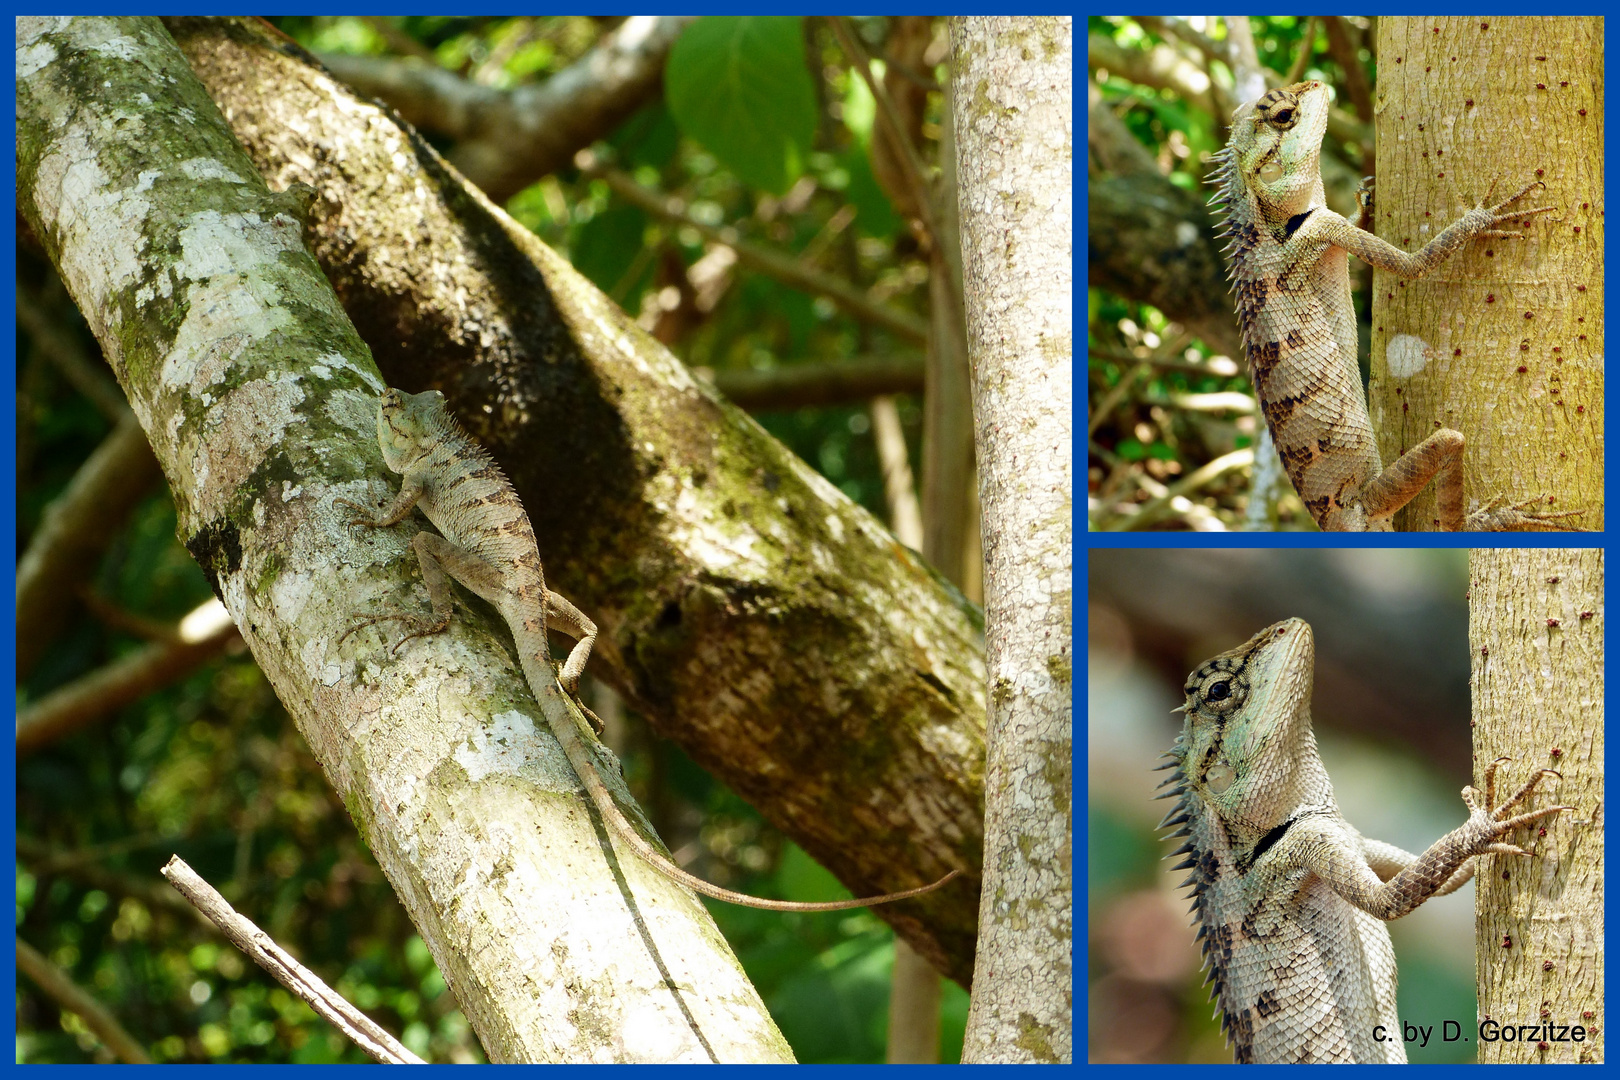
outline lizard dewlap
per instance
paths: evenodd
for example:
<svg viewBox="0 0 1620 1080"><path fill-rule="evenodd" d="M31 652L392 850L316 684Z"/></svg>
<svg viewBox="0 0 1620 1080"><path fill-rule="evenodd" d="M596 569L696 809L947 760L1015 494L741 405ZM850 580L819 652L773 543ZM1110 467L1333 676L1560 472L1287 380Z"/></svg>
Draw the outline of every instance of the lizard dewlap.
<svg viewBox="0 0 1620 1080"><path fill-rule="evenodd" d="M1493 780L1502 758L1484 768L1485 792L1464 788L1470 818L1419 856L1363 836L1342 817L1315 744L1310 711L1315 651L1311 628L1292 618L1267 628L1239 647L1202 663L1186 680L1185 726L1162 769L1174 769L1159 797L1179 800L1160 826L1172 829L1187 877L1204 958L1222 1024L1239 1063L1403 1063L1407 1060L1396 1009L1396 965L1385 921L1403 916L1431 897L1452 892L1473 877L1478 854L1530 854L1502 840L1512 830L1570 807L1552 807L1510 817L1505 812L1528 799L1542 777L1559 774L1541 769L1509 800L1496 806Z"/></svg>

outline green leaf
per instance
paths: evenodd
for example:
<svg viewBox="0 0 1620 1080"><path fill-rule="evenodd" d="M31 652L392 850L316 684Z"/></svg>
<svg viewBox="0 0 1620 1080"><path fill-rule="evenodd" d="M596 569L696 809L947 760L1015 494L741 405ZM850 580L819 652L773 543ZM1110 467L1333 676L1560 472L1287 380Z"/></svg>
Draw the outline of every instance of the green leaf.
<svg viewBox="0 0 1620 1080"><path fill-rule="evenodd" d="M622 280L644 247L647 218L645 212L637 207L616 203L598 213L582 226L569 246L575 269L591 280L599 289L622 302L633 293L629 286L637 283Z"/></svg>
<svg viewBox="0 0 1620 1080"><path fill-rule="evenodd" d="M871 237L892 237L901 227L901 222L887 194L877 182L872 172L867 151L858 145L851 148L843 160L848 172L846 198L857 210L855 225L860 235Z"/></svg>
<svg viewBox="0 0 1620 1080"><path fill-rule="evenodd" d="M678 148L679 132L663 102L657 102L640 110L622 124L607 140L628 167L649 166L662 170L674 158Z"/></svg>
<svg viewBox="0 0 1620 1080"><path fill-rule="evenodd" d="M672 50L665 72L665 96L671 113L683 132L703 146L747 184L774 194L783 194L802 172L816 131L817 111L799 17L714 16L701 19L684 32Z"/></svg>

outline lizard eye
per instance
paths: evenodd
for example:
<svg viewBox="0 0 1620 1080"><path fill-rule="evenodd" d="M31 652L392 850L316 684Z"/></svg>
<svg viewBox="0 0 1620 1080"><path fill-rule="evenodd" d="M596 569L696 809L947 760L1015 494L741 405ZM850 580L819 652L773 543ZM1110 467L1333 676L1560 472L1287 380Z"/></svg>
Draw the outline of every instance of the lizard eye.
<svg viewBox="0 0 1620 1080"><path fill-rule="evenodd" d="M1241 671L1212 670L1202 677L1195 677L1187 690L1195 708L1204 713L1212 715L1225 715L1241 707L1247 699L1250 686Z"/></svg>

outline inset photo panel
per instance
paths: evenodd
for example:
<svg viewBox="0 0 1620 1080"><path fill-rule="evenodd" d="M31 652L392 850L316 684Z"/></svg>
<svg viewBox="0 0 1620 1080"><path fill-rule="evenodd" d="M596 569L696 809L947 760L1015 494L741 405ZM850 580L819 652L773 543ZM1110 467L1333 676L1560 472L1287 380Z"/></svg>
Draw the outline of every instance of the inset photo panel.
<svg viewBox="0 0 1620 1080"><path fill-rule="evenodd" d="M1090 17L1088 28L1088 527L1095 531L1597 531L1604 529L1604 19L1592 17Z"/></svg>
<svg viewBox="0 0 1620 1080"><path fill-rule="evenodd" d="M1087 986L1084 997L1092 1062L1216 1063L1601 1062L1603 962L1604 551L1578 548L1429 549L1091 550L1088 557Z"/></svg>

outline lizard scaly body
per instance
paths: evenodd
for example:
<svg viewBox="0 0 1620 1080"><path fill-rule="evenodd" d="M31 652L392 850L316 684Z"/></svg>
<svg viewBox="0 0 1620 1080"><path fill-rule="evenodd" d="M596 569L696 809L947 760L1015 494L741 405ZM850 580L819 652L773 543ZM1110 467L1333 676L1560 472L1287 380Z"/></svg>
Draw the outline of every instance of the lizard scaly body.
<svg viewBox="0 0 1620 1080"><path fill-rule="evenodd" d="M395 525L418 506L442 535L419 531L413 542L434 614L391 612L364 618L343 635L383 620L402 620L414 627L395 647L411 638L441 632L448 626L452 608L451 577L496 608L512 633L527 681L552 732L608 827L659 872L698 892L736 904L779 911L829 911L868 906L916 896L938 888L959 874L954 870L933 884L899 892L844 901L809 903L766 900L723 889L680 869L629 824L602 780L583 736L584 721L573 697L596 636L597 626L564 598L546 588L534 533L516 492L489 454L472 440L448 410L438 390L410 396L390 387L383 392L378 415L378 434L386 465L403 477L400 493L378 519L349 499L336 500L362 514L350 523L374 528ZM577 639L559 674L553 667L546 636L548 622Z"/></svg>
<svg viewBox="0 0 1620 1080"><path fill-rule="evenodd" d="M1415 253L1407 253L1326 208L1319 158L1329 114L1329 90L1316 80L1272 90L1235 110L1228 146L1213 156L1214 206L1225 211L1229 276L1236 298L1246 356L1261 408L1290 479L1322 530L1388 531L1394 514L1436 477L1441 529L1489 531L1561 527L1555 520L1581 511L1533 511L1540 498L1503 506L1495 499L1464 517L1463 434L1440 428L1385 469L1373 433L1357 363L1357 326L1351 296L1347 254L1407 279L1421 277L1478 237L1517 237L1502 225L1554 208L1506 209L1536 186L1534 182L1494 207L1476 206Z"/></svg>
<svg viewBox="0 0 1620 1080"><path fill-rule="evenodd" d="M1160 798L1179 799L1160 827L1176 827L1170 838L1185 838L1176 869L1188 869L1199 938L1225 1031L1240 1063L1405 1063L1406 1055L1396 1008L1396 966L1385 921L1402 917L1429 898L1454 891L1473 876L1478 854L1531 854L1500 839L1512 830L1571 807L1557 806L1505 818L1553 770L1539 770L1510 800L1495 806L1495 774L1504 757L1484 768L1485 793L1463 788L1470 818L1419 856L1363 836L1342 817L1316 747L1309 714L1315 652L1310 626L1295 618L1268 627L1243 645L1203 663L1186 681L1185 726L1162 769L1174 769Z"/></svg>

